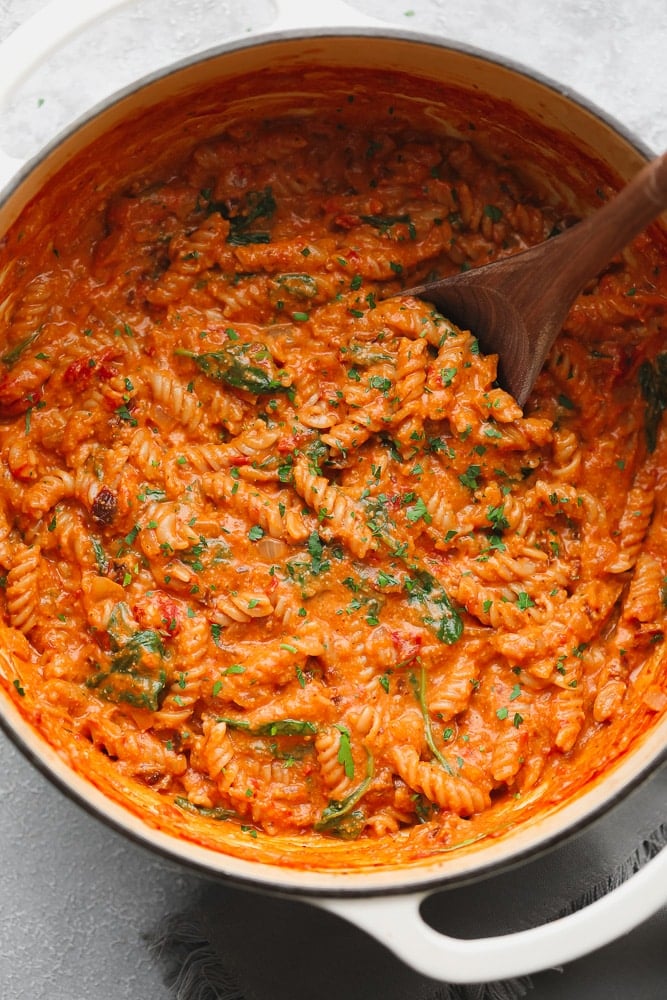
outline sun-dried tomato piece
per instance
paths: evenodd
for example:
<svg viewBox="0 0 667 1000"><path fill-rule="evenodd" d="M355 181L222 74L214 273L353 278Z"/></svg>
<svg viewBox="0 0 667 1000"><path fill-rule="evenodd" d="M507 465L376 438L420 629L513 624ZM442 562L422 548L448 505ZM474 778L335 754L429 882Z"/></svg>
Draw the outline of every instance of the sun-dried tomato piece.
<svg viewBox="0 0 667 1000"><path fill-rule="evenodd" d="M102 525L110 525L113 521L117 511L118 499L115 493L104 485L93 501L91 509L91 514L94 520Z"/></svg>

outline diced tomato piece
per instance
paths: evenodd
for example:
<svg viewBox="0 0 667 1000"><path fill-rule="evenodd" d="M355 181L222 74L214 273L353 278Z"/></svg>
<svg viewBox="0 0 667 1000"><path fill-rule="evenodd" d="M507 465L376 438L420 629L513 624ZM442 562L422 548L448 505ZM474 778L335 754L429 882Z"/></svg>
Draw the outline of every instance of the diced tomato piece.
<svg viewBox="0 0 667 1000"><path fill-rule="evenodd" d="M64 383L81 386L88 383L95 370L96 364L95 359L88 357L81 357L70 363L64 372L63 379Z"/></svg>
<svg viewBox="0 0 667 1000"><path fill-rule="evenodd" d="M279 453L284 454L290 453L299 448L311 435L305 434L298 434L296 435L289 435L279 439L276 443L276 447Z"/></svg>
<svg viewBox="0 0 667 1000"><path fill-rule="evenodd" d="M179 631L182 614L182 609L178 602L164 592L154 591L151 597L134 606L133 612L138 622L145 628L153 628L170 636L176 635Z"/></svg>
<svg viewBox="0 0 667 1000"><path fill-rule="evenodd" d="M113 348L107 348L100 356L95 370L98 378L103 381L108 380L116 376L119 372L118 365L114 363L122 357L122 353Z"/></svg>
<svg viewBox="0 0 667 1000"><path fill-rule="evenodd" d="M96 374L99 379L103 381L107 381L114 377L118 374L118 367L112 361L101 360L96 368Z"/></svg>
<svg viewBox="0 0 667 1000"><path fill-rule="evenodd" d="M20 415L39 402L43 383L45 379L45 373L41 371L33 371L29 369L24 369L9 373L0 379L0 417L10 417Z"/></svg>
<svg viewBox="0 0 667 1000"><path fill-rule="evenodd" d="M338 213L333 220L334 225L341 229L348 230L358 227L361 223L361 219L359 215L348 213Z"/></svg>
<svg viewBox="0 0 667 1000"><path fill-rule="evenodd" d="M412 661L419 655L422 643L422 636L418 634L411 635L403 633L397 630L392 630L391 635L393 643L397 650L400 663L407 663Z"/></svg>

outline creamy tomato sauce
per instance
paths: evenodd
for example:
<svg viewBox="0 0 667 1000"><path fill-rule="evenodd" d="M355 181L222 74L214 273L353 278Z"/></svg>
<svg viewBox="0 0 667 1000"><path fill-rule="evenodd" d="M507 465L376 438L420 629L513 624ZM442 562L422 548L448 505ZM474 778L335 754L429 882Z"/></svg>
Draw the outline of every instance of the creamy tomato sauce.
<svg viewBox="0 0 667 1000"><path fill-rule="evenodd" d="M4 240L0 429L1 681L33 724L80 771L156 825L226 851L311 867L407 862L495 834L575 792L617 758L666 706L663 660L667 562L664 319L667 257L657 231L636 240L579 298L524 410L496 384L496 358L482 355L474 332L458 329L430 305L397 293L417 281L476 266L542 241L572 223L571 210L490 157L473 133L446 135L387 102L357 113L352 90L320 116L247 117L178 145L178 156L118 177L119 141L94 153L96 179L64 205L62 180L31 206Z"/></svg>

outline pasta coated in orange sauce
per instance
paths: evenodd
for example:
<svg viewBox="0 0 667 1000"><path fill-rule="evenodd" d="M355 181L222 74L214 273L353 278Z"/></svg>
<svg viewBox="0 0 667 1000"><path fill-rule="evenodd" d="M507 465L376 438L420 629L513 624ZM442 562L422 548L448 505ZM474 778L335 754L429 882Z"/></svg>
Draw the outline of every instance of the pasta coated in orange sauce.
<svg viewBox="0 0 667 1000"><path fill-rule="evenodd" d="M87 213L59 213L43 227L39 253L22 257L20 223L6 240L2 259L12 262L12 294L5 299L0 389L2 681L37 727L80 770L162 826L240 854L251 842L304 837L333 859L339 843L390 842L389 857L418 858L500 830L542 803L566 798L619 755L637 728L666 707L661 652L665 621L667 553L664 409L667 377L664 348L665 254L655 235L639 238L578 300L524 411L496 383L496 359L482 354L473 332L458 329L428 304L395 294L416 281L486 262L543 240L571 222L565 206L547 200L469 141L416 129L390 109L375 126L352 119L248 121L196 142L172 167L112 187L113 163L102 163L100 191L89 196Z"/></svg>

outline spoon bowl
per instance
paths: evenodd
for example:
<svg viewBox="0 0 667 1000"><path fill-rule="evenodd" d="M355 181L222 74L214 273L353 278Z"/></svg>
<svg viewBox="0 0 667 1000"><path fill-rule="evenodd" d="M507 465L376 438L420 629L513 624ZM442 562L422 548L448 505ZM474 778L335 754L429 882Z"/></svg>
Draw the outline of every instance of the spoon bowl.
<svg viewBox="0 0 667 1000"><path fill-rule="evenodd" d="M533 247L484 266L403 290L400 295L411 295L433 303L440 312L459 326L475 333L484 352L499 355L498 381L523 406L530 393L571 306L584 287L606 264L667 207L667 152L647 164L615 197L594 213L561 234Z"/></svg>

